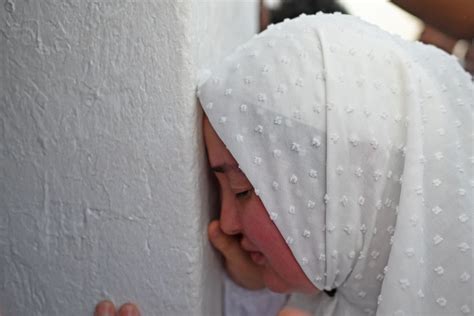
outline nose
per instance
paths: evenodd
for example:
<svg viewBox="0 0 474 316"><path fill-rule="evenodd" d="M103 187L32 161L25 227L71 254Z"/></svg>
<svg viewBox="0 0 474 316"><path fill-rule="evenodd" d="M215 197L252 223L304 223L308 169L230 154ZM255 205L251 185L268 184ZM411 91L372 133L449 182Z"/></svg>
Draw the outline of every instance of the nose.
<svg viewBox="0 0 474 316"><path fill-rule="evenodd" d="M242 232L242 228L240 218L239 218L237 202L233 194L223 194L221 203L220 224L221 228L223 232L229 235L234 235L238 234Z"/></svg>

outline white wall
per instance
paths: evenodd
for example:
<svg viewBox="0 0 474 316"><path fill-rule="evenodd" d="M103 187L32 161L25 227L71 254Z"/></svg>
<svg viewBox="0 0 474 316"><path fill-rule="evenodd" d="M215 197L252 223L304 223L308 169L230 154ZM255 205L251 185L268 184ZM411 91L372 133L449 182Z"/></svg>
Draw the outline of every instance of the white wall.
<svg viewBox="0 0 474 316"><path fill-rule="evenodd" d="M207 243L205 231L211 212L208 178L200 129L200 112L196 106L194 93L197 68L216 61L256 30L256 1L66 1L60 0L38 1L5 0L0 9L0 315L90 315L98 299L109 298L120 304L128 300L139 303L144 315L219 315L221 310L220 264Z"/></svg>

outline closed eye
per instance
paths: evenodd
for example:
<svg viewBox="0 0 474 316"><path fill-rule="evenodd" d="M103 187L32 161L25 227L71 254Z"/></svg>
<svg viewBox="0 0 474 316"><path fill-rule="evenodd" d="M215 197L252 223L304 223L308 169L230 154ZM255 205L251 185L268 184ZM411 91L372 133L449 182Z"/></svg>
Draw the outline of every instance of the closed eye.
<svg viewBox="0 0 474 316"><path fill-rule="evenodd" d="M251 194L253 190L253 188L248 190L247 190L236 193L235 195L237 199L242 199L250 197Z"/></svg>

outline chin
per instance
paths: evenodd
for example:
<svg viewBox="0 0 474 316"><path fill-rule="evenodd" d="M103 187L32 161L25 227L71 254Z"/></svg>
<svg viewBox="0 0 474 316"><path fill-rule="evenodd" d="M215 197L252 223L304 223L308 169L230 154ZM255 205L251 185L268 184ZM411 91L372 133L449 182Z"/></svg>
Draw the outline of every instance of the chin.
<svg viewBox="0 0 474 316"><path fill-rule="evenodd" d="M292 292L292 290L290 286L273 271L267 268L264 271L263 276L263 280L267 288L273 292L284 294Z"/></svg>

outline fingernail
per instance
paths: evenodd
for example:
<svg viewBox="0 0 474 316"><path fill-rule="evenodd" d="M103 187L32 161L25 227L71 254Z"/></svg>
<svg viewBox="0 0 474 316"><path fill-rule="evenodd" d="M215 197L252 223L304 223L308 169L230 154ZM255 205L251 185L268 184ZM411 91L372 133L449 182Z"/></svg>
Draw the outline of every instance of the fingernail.
<svg viewBox="0 0 474 316"><path fill-rule="evenodd" d="M217 225L215 228L211 230L211 237L214 238L219 236L220 234L220 229Z"/></svg>
<svg viewBox="0 0 474 316"><path fill-rule="evenodd" d="M213 222L213 223L210 224L209 229L209 237L212 239L220 235L220 229L219 224Z"/></svg>
<svg viewBox="0 0 474 316"><path fill-rule="evenodd" d="M114 316L113 305L111 302L105 301L107 302L101 302L97 307L95 314L97 316Z"/></svg>
<svg viewBox="0 0 474 316"><path fill-rule="evenodd" d="M131 304L127 304L121 308L120 312L120 316L138 316L139 314L135 306Z"/></svg>

